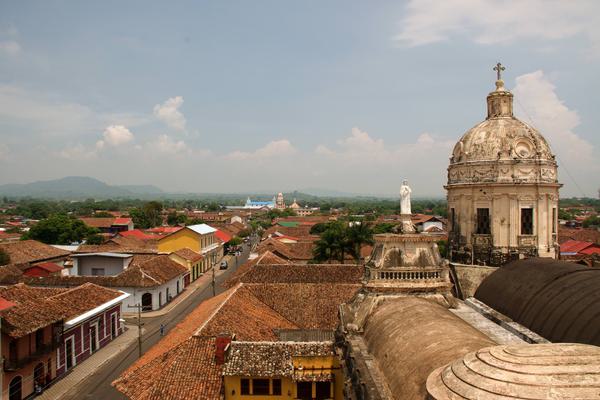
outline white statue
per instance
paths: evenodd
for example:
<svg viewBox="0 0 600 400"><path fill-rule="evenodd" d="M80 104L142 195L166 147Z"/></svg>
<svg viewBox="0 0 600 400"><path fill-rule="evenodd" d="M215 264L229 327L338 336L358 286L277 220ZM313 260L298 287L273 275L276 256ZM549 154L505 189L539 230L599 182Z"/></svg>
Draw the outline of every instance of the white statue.
<svg viewBox="0 0 600 400"><path fill-rule="evenodd" d="M411 203L410 196L412 191L408 184L407 180L404 180L400 188L400 215L411 215Z"/></svg>

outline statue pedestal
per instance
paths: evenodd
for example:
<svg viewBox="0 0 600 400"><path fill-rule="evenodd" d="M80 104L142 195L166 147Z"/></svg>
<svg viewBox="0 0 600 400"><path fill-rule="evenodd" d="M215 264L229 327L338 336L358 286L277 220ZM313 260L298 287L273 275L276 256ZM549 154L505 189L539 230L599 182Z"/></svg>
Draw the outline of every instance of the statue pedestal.
<svg viewBox="0 0 600 400"><path fill-rule="evenodd" d="M416 230L411 220L411 215L405 214L401 214L400 217L400 221L401 233L408 234L412 233L416 233Z"/></svg>

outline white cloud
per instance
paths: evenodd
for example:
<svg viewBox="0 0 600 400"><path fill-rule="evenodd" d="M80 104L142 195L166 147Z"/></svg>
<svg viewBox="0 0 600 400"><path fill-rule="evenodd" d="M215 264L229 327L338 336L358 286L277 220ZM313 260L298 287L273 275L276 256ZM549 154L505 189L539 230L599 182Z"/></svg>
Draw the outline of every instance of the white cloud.
<svg viewBox="0 0 600 400"><path fill-rule="evenodd" d="M595 50L600 50L600 27L597 16L600 11L600 3L596 0L578 0L574 1L550 0L507 1L503 0L411 0L406 7L406 14L401 22L402 30L394 39L401 44L412 46L418 46L447 40L456 35L467 34L477 43L486 44L509 43L519 40L530 39L556 40L581 35L586 36Z"/></svg>
<svg viewBox="0 0 600 400"><path fill-rule="evenodd" d="M122 145L130 142L134 139L134 135L125 126L119 125L111 125L106 128L103 134L104 140L97 142L96 146L99 148L103 148L105 143L109 145L114 147Z"/></svg>
<svg viewBox="0 0 600 400"><path fill-rule="evenodd" d="M80 161L93 159L97 156L97 152L93 149L88 149L80 143L75 145L67 147L58 152L58 156L65 159L75 161Z"/></svg>
<svg viewBox="0 0 600 400"><path fill-rule="evenodd" d="M0 54L5 54L11 56L13 56L21 52L21 47L17 41L13 40L3 40L1 41L0 42Z"/></svg>
<svg viewBox="0 0 600 400"><path fill-rule="evenodd" d="M528 121L543 134L550 144L554 152L558 154L560 159L568 164L567 168L583 166L583 169L588 169L597 164L593 154L594 150L593 145L576 134L574 130L580 123L580 118L577 112L568 108L556 93L556 87L545 75L543 71L539 70L534 72L522 75L516 78L516 85L513 91L515 98L515 111L523 121Z"/></svg>
<svg viewBox="0 0 600 400"><path fill-rule="evenodd" d="M184 100L182 96L176 96L165 101L162 105L160 104L155 105L153 111L155 116L160 120L170 127L177 130L184 131L186 126L186 120L183 114L179 111L179 107L183 104Z"/></svg>
<svg viewBox="0 0 600 400"><path fill-rule="evenodd" d="M259 160L277 157L283 157L293 155L296 151L293 145L286 139L282 139L269 142L264 147L260 148L253 152L234 151L225 156L226 159L237 160L241 160L254 159Z"/></svg>
<svg viewBox="0 0 600 400"><path fill-rule="evenodd" d="M174 154L186 153L190 153L190 148L181 140L177 141L173 139L169 136L165 134L163 134L148 144L149 148L154 151L159 153Z"/></svg>
<svg viewBox="0 0 600 400"><path fill-rule="evenodd" d="M446 159L454 142L446 140L437 140L428 133L423 133L418 136L415 143L411 143L398 145L386 145L383 139L377 139L372 137L366 132L354 127L351 131L351 135L343 140L338 141L339 149L333 150L323 145L317 146L315 153L318 155L333 158L348 164L363 163L393 166L401 165L424 157L441 156Z"/></svg>
<svg viewBox="0 0 600 400"><path fill-rule="evenodd" d="M386 143L382 138L377 138L362 130L354 127L348 137L338 141L336 146L330 147L323 145L317 146L314 153L310 171L314 176L327 176L327 180L337 185L342 184L348 191L377 194L395 192L398 188L403 179L408 179L417 196L432 195L434 187L438 192L444 183L445 174L442 172L447 168L448 158L455 141L438 138L428 133L422 133L415 138L414 142L409 143L395 144Z"/></svg>

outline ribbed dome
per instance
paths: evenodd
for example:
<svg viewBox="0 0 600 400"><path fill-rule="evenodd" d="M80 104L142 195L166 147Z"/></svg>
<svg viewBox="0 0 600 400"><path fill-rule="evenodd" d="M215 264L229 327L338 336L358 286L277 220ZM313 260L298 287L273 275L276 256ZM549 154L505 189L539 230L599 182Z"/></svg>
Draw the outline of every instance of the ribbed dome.
<svg viewBox="0 0 600 400"><path fill-rule="evenodd" d="M555 344L515 345L488 347L471 353L431 373L427 381L427 391L434 400L475 399L479 400L496 399L528 399L537 400L560 399L600 399L600 348L588 345L560 343Z"/></svg>
<svg viewBox="0 0 600 400"><path fill-rule="evenodd" d="M450 160L448 184L477 184L481 182L494 183L557 183L557 164L546 139L535 129L513 116L513 94L505 88L503 80L497 80L496 89L487 96L487 104L488 114L486 119L466 132L455 146Z"/></svg>
<svg viewBox="0 0 600 400"><path fill-rule="evenodd" d="M461 163L471 161L495 161L500 159L531 160L542 160L553 161L554 157L546 140L538 131L514 117L494 117L485 120L468 131L454 147L451 164Z"/></svg>
<svg viewBox="0 0 600 400"><path fill-rule="evenodd" d="M503 80L497 80L496 89L487 96L488 114L487 119L466 132L454 147L451 164L472 161L480 161L504 159L531 159L554 160L550 147L544 137L536 130L513 116L513 94L505 88Z"/></svg>

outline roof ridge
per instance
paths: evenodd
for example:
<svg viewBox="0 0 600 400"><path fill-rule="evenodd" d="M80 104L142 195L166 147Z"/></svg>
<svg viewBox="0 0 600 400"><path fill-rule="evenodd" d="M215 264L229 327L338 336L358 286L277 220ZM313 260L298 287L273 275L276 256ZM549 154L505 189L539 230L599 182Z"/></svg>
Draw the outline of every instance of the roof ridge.
<svg viewBox="0 0 600 400"><path fill-rule="evenodd" d="M251 290L247 290L251 296L259 302L266 306L268 308L273 312L284 320L290 323L290 324L298 329L303 329L295 323L296 322L291 321L276 310L272 307L258 298L258 297L254 295ZM243 281L240 285L244 285Z"/></svg>
<svg viewBox="0 0 600 400"><path fill-rule="evenodd" d="M238 283L234 288L230 289L231 293L215 308L211 314L202 324L191 336L195 336L199 334L207 325L221 309L231 298L238 290L242 285L242 283Z"/></svg>

